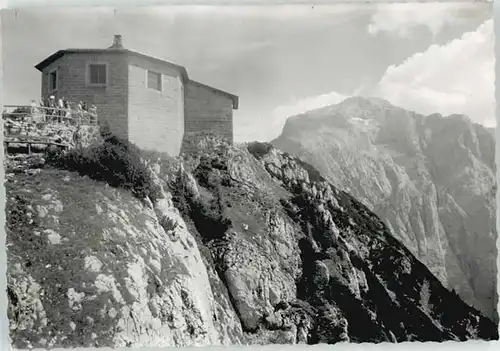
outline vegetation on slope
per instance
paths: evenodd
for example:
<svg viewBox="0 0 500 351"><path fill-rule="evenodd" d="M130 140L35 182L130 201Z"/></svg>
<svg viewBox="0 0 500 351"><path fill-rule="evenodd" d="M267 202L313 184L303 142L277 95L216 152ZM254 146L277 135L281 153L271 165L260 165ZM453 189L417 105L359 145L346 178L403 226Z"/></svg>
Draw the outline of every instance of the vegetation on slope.
<svg viewBox="0 0 500 351"><path fill-rule="evenodd" d="M100 201L106 203L109 214L92 202L94 189L79 189L86 194L84 205L96 218L72 217L74 222L53 220L59 210L58 204L44 219L55 233L72 233L83 222L89 233L75 234L63 245L42 245L42 251L51 251L51 255L37 254L36 268L46 273L61 248L70 247L74 236L91 237L98 241L91 247L102 262L112 262L107 252L116 246L117 237L122 241L120 253L136 250L146 263L151 252L161 249L160 279L153 277L143 298L145 315L134 320L138 341L151 325L148 318L182 336L175 340L163 341L174 346L190 344L204 330L214 330L206 321L176 325L161 307L148 305L154 298L169 299L169 292L186 301L182 310L189 322L189 301L185 297L184 277L208 276L210 286L206 289L215 297L215 304L207 311L199 310L199 315L209 315L220 334L226 333L226 343L232 340L244 340L249 343L333 343L341 341L370 342L431 341L481 339L498 339L497 326L443 286L390 232L380 219L350 195L337 189L323 179L313 167L266 144L253 143L244 148L237 148L215 139L207 138L181 160L173 160L151 152L145 152L110 136L101 144L78 150L47 155L47 163L52 169L44 170L32 180L41 188L54 173L61 172L77 180L76 172L115 187L128 189L137 197L156 201L160 186L168 190L177 209L182 213L185 223L168 221L164 226L161 216L142 207L138 201L126 200L134 206L123 205L116 197L99 195ZM26 232L18 231L17 223L29 223L23 202L14 199L7 205L11 210L8 238L16 248L9 251L11 259L33 249L33 244L18 244L30 236L31 227L24 225ZM97 338L100 345L112 346L117 334L124 333L112 320ZM61 307L66 301L61 298L65 292L49 290L43 298L46 309L51 298ZM66 291L79 284L71 279L79 275L76 266L73 274L59 276ZM128 221L128 210L145 220L143 224ZM114 243L109 247L97 240L100 235L109 239L109 230ZM95 222L107 217L110 225L96 230ZM48 325L59 324L57 312L48 315ZM125 274L109 265L106 274L121 276ZM180 242L174 233L180 229L188 239ZM157 264L144 264L145 272L157 269ZM37 338L22 331L16 338ZM10 184L10 194L19 192L17 185ZM64 346L78 346L71 337ZM26 202L31 188L21 192ZM64 198L64 212L72 199ZM51 178L51 188L62 188ZM86 325L87 329L99 334L98 329ZM86 345L96 340L80 339ZM62 193L58 190L50 190L59 197ZM127 300L126 304L137 306L136 302ZM194 256L199 248L201 260ZM175 255L170 250L178 245ZM157 245L153 250L149 239Z"/></svg>
<svg viewBox="0 0 500 351"><path fill-rule="evenodd" d="M65 152L58 149L50 149L47 154L46 160L46 164L58 168L77 172L81 175L86 175L95 180L103 181L114 187L120 187L131 191L137 197L141 199L148 197L154 199L157 195L158 190L154 183L148 170L141 158L141 152L136 146L129 142L115 136L110 136L101 143L84 148L76 148Z"/></svg>

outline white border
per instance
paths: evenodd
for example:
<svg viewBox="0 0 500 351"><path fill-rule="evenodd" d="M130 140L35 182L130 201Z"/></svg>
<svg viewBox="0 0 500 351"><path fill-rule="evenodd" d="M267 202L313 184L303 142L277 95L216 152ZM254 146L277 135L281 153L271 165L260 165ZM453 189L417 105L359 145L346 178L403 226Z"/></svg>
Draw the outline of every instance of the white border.
<svg viewBox="0 0 500 351"><path fill-rule="evenodd" d="M250 4L254 5L285 4L321 4L344 3L376 3L415 2L417 1L357 0L315 0L308 1L288 0L183 0L67 0L0 0L0 8L47 6L90 6L94 5L103 6L136 5L145 6L149 5L198 4L211 5ZM378 344L352 344L318 345L311 346L297 345L292 346L282 345L250 346L245 349L277 350L288 349L297 351L302 350L307 351L311 349L329 351L333 348L337 351L384 350L427 351L431 348L438 351L500 351L500 341L487 342L483 341L451 342L431 343L409 342L397 344L384 343ZM12 350L9 344L8 332L6 282L6 274L0 274L0 284L2 288L0 294L0 350ZM0 265L6 273L5 231L4 229L0 231ZM500 36L500 26L495 25L495 56L500 56L500 45L498 41ZM500 190L497 186L497 232L500 233ZM493 2L493 0L478 1L470 0L442 0L438 2L458 2L462 3L483 2ZM494 4L494 22L500 21L500 4ZM208 347L204 348L192 347L184 350L203 351L222 349L221 347ZM5 202L0 200L0 217L5 223ZM496 142L496 164L500 166L500 142ZM177 348L135 348L144 351L174 350ZM117 350L130 351L130 348L99 348L99 350ZM0 181L4 183L3 161L0 165ZM0 54L0 85L3 77L2 57ZM500 91L495 80L496 94L496 101L500 101ZM500 73L500 62L496 59L495 76ZM0 185L0 197L5 200L5 188ZM72 351L94 350L94 348L73 348ZM230 346L223 350L236 350L244 347ZM3 143L0 143L0 157L4 157ZM500 129L496 128L496 140L500 139ZM500 109L497 104L496 115L499 121ZM500 252L500 234L497 240L497 247ZM497 171L497 184L500 183L500 173ZM500 267L500 254L497 258L497 267ZM0 104L3 104L3 94L0 93ZM500 292L500 279L497 279L497 284ZM419 1L420 2L437 2L431 0ZM2 47L1 36L0 37L0 51ZM58 348L53 351L67 350ZM3 124L0 131L3 136Z"/></svg>

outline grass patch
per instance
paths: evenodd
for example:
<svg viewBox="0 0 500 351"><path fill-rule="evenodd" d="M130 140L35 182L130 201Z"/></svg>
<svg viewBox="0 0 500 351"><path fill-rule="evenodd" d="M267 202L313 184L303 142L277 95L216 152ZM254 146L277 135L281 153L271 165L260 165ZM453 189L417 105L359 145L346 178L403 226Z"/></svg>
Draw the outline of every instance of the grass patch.
<svg viewBox="0 0 500 351"><path fill-rule="evenodd" d="M232 226L232 221L226 217L222 191L222 187L219 183L213 187L212 192L207 190L205 196L202 188L200 188L200 196L196 198L186 190L183 184L177 182L176 186L171 189L173 197L172 198L177 209L186 217L191 219L198 232L200 233L204 241L209 241L215 239L221 239L229 228Z"/></svg>

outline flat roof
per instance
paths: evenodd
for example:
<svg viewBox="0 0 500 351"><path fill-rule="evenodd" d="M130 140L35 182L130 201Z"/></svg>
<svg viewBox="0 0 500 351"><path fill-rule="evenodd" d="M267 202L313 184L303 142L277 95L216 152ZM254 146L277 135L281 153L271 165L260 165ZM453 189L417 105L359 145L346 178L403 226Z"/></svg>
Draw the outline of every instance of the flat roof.
<svg viewBox="0 0 500 351"><path fill-rule="evenodd" d="M185 82L191 82L200 85L227 96L233 101L233 109L238 109L239 105L239 98L235 95L214 87L206 85L190 79L188 75L187 70L184 66L178 65L160 58L127 49L119 48L108 48L106 49L67 49L59 50L49 56L37 64L35 68L41 72L49 65L57 60L67 54L80 53L94 53L98 54L107 53L119 53L136 56L160 63L169 66L178 70Z"/></svg>

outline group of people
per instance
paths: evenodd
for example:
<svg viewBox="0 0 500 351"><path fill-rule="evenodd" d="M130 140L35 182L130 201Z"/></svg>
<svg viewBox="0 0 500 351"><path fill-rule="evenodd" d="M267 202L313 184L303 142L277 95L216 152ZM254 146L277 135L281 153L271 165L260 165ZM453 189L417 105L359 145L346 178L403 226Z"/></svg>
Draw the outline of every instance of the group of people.
<svg viewBox="0 0 500 351"><path fill-rule="evenodd" d="M33 120L37 121L55 121L60 123L64 121L69 123L70 121L81 123L82 120L88 118L91 122L97 118L97 107L93 104L89 109L85 102L80 101L76 106L76 110L72 110L69 102L62 97L57 100L54 95L52 95L46 99L42 98L38 107L34 100L31 101L31 104ZM71 115L76 111L76 116Z"/></svg>

